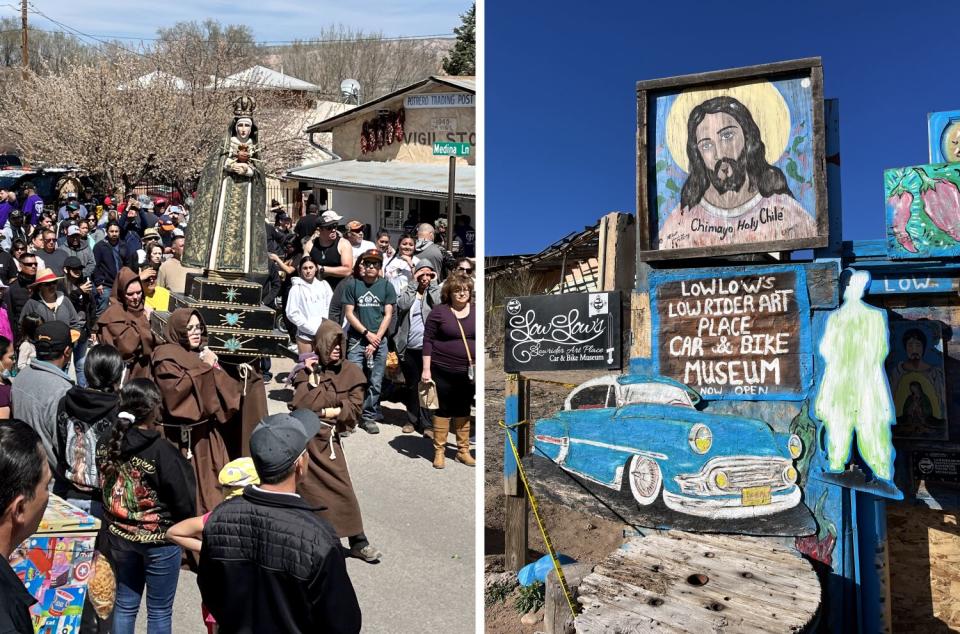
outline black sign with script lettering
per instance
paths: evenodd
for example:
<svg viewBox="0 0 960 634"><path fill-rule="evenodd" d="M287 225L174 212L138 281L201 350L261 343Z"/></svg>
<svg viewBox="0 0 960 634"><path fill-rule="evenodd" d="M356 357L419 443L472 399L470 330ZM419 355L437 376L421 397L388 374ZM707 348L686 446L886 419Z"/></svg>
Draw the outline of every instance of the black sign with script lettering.
<svg viewBox="0 0 960 634"><path fill-rule="evenodd" d="M505 305L506 320L504 370L508 372L597 369L602 370L615 370L621 368L621 312L619 292L548 295L509 298Z"/></svg>

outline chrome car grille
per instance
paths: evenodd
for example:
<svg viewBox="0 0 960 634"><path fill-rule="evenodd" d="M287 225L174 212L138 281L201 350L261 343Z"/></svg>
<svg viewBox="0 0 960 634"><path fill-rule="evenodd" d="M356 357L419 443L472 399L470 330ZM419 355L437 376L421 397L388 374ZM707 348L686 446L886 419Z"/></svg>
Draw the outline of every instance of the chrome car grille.
<svg viewBox="0 0 960 634"><path fill-rule="evenodd" d="M784 470L792 463L784 458L748 456L715 457L707 462L698 473L678 475L674 478L685 494L702 494L739 493L743 488L769 486L774 491L794 486L785 482L782 475ZM728 485L721 489L714 484L714 476L717 471L722 471L727 475Z"/></svg>

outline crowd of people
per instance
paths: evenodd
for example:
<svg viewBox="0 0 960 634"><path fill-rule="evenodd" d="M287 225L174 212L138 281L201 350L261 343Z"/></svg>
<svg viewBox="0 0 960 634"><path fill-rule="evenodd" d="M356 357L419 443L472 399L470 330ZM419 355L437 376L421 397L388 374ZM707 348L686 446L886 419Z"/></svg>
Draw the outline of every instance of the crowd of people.
<svg viewBox="0 0 960 634"><path fill-rule="evenodd" d="M414 233L403 233L392 245L389 233L379 232L375 242L367 240L366 227L357 220L346 221L337 211L310 206L306 215L293 226L289 217L280 210L268 235L272 272L277 278L276 304L283 307L286 326L301 365L319 357L317 333L327 319L344 329L343 357L363 370L365 386L357 427L371 434L379 433L384 416L379 404L389 388L390 397L405 404L407 417L402 433L419 433L434 442L434 467L444 469L446 438L452 430L457 442L456 460L468 465L475 464L470 452L470 414L474 391L475 317L473 308L474 288L474 259L463 255L462 245L472 244L472 229L466 216L458 218L458 227L470 228L469 238L457 241L454 254L444 248L434 226L425 222L415 225ZM433 387L438 406L431 411L421 406L422 391Z"/></svg>
<svg viewBox="0 0 960 634"><path fill-rule="evenodd" d="M367 538L341 440L358 428L375 435L385 419L380 405L385 395L406 405L402 433L423 435L434 448L433 467L444 469L448 434L456 437L456 461L474 466L470 450L475 358L474 263L464 246L473 243L468 218L457 218L456 255L445 249L435 227L423 222L391 244L390 233L381 233L371 242L367 225L311 203L296 224L276 204L274 223L268 223L269 276L264 283L264 304L277 310L298 361L287 378L293 393L289 414L268 416L264 382L272 381L270 358L248 364L222 361L207 345L207 326L199 311L180 307L166 315L162 337L151 323L152 311L171 311L171 293L184 293L189 272L181 263L190 208L143 196L129 196L119 204L70 190L49 210L29 187L20 195L0 190L2 307L0 314L0 550L6 558L36 528L48 490L103 521L96 545L111 563L118 583L110 630L133 633L145 588L149 632L171 632L172 607L183 556L197 569L207 624L219 623L227 631L360 631L360 610L344 564L344 555L374 563L384 556ZM20 592L0 610L0 631L26 631L20 609L31 602ZM9 567L0 564L0 591L11 586ZM87 609L83 631L103 629ZM14 477L19 464L32 460L40 465Z"/></svg>

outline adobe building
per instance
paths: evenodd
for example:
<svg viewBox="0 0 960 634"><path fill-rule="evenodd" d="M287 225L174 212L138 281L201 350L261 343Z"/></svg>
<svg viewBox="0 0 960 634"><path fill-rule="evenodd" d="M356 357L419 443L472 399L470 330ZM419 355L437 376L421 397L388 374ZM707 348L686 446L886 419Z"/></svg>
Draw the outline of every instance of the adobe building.
<svg viewBox="0 0 960 634"><path fill-rule="evenodd" d="M306 131L314 144L321 145L315 137L323 133L332 133L332 147L325 148L334 158L288 171L286 178L298 182L303 193L310 193L346 218L355 218L368 225L372 232L386 230L395 238L414 221L435 223L438 217L446 217L449 179L449 156L433 156L433 143L447 141L470 144L470 156L456 159L454 196L456 204L455 215L466 214L476 227L475 180L476 144L475 81L474 77L432 76L421 81L310 126Z"/></svg>

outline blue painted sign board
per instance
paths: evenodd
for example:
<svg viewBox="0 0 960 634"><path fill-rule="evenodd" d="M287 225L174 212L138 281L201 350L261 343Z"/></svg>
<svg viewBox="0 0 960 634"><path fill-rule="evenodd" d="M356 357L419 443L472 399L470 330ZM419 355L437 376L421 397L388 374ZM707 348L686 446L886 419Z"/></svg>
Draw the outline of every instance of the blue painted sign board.
<svg viewBox="0 0 960 634"><path fill-rule="evenodd" d="M868 294L873 295L908 294L938 294L956 292L955 278L943 277L936 277L920 274L906 274L888 273L874 276L868 289Z"/></svg>

